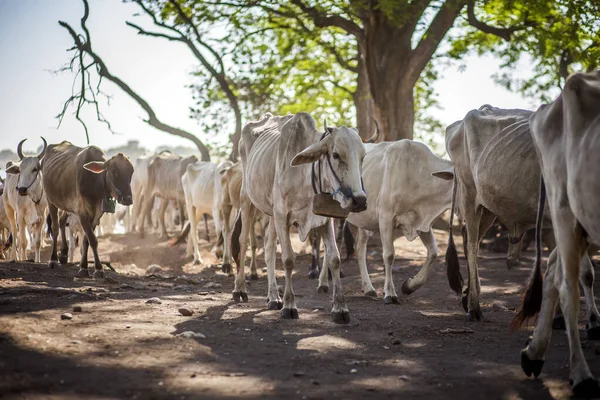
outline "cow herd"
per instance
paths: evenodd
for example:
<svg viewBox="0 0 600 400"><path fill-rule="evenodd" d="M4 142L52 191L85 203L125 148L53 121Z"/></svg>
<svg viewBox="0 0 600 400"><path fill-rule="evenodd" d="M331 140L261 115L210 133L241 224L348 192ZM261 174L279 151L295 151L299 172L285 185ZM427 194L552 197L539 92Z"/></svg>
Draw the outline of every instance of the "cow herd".
<svg viewBox="0 0 600 400"><path fill-rule="evenodd" d="M334 217L345 218L345 227L357 227L356 251L364 296L378 297L367 270L366 241L377 231L381 239L385 272L383 300L386 304L399 303L392 276L395 238L403 235L410 241L419 237L427 250L426 262L417 274L403 283L401 293L408 295L425 285L438 250L431 226L447 209L460 220L468 275L465 288L451 228L446 259L449 286L462 297L467 321L479 321L483 317L479 302L481 287L478 271L478 251L481 240L495 220L507 226L511 245L509 265L518 262L521 242L526 231L536 228L536 260L522 305L513 322L514 328L540 313L534 334L521 354L521 365L527 376L540 375L553 326L566 329L571 355L571 378L574 395L600 396L600 389L585 360L578 333L579 283L583 287L587 312L586 329L589 339L600 340L600 317L593 294L594 270L590 257L600 243L600 212L596 196L600 196L600 162L596 155L600 149L600 72L571 75L557 100L534 111L483 106L446 128L446 148L450 161L437 156L424 144L409 140L373 143L379 128L370 141L363 141L355 128L326 126L322 133L309 113L275 116L268 113L244 126L239 148L241 162L202 163L194 156L183 158L167 152L140 157L134 165L120 152L108 160L98 147L79 148L67 142L46 146L38 156L23 156L21 141L17 149L20 161L7 164L0 214L0 224L10 228L12 243L9 259L25 260L28 231L37 262L41 262L39 251L46 220L52 239L51 267L64 263L75 242L67 237L66 227L82 232L79 276L88 276L87 250L92 248L96 278L104 277L94 231L104 213L115 213L116 203L129 207L128 229L143 234L155 213L160 234L167 237L165 215L170 208L184 228L174 243L186 241L194 263L203 263L199 250L198 223L213 218L224 272L232 273L232 263L237 263L233 294L235 302L248 301L245 272L247 243L251 244L250 277L256 280L256 224L265 236L264 255L267 271L267 308L281 311L282 319L300 318L291 279L296 261L289 234L293 226L302 242L310 239L315 260L322 240L325 248L321 269L316 261L308 276L318 278L318 291L332 294L331 319L342 324L350 322L350 311L344 297ZM279 293L275 271L277 242L285 274L283 297ZM541 272L542 238L551 251L545 276ZM58 232L61 236L61 252L57 253Z"/></svg>

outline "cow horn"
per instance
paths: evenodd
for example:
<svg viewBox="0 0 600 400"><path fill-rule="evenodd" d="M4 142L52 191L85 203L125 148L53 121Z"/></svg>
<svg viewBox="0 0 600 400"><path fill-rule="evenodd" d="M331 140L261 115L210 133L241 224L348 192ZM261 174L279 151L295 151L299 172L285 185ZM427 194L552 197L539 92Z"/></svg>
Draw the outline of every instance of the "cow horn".
<svg viewBox="0 0 600 400"><path fill-rule="evenodd" d="M5 183L5 179L1 177L0 178L0 183L4 184Z"/></svg>
<svg viewBox="0 0 600 400"><path fill-rule="evenodd" d="M40 154L37 156L40 161L43 157L44 157L47 146L47 143L44 137L41 137L42 140L44 144L43 148Z"/></svg>
<svg viewBox="0 0 600 400"><path fill-rule="evenodd" d="M324 132L326 133L328 132L327 121L326 123L326 118L324 118Z"/></svg>
<svg viewBox="0 0 600 400"><path fill-rule="evenodd" d="M363 143L374 143L377 139L379 136L380 130L379 125L376 119L373 118L373 122L375 123L376 128L374 133L369 139L365 140L363 138Z"/></svg>
<svg viewBox="0 0 600 400"><path fill-rule="evenodd" d="M17 154L21 161L24 157L24 156L22 152L22 147L23 143L28 139L24 139L18 144L17 149Z"/></svg>

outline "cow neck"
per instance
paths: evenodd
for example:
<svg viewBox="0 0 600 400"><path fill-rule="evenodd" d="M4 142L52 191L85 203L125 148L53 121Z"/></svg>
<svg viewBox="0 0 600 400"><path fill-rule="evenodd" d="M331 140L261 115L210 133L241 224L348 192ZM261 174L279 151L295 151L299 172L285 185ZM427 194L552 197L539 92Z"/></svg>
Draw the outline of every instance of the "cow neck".
<svg viewBox="0 0 600 400"><path fill-rule="evenodd" d="M111 199L112 197L110 194L110 192L107 187L107 179L110 179L108 175L108 170L106 169L100 173L104 175L103 179L103 183L104 197L107 199Z"/></svg>
<svg viewBox="0 0 600 400"><path fill-rule="evenodd" d="M314 194L325 194L333 196L336 194L341 193L348 198L354 197L350 188L344 188L341 181L333 168L330 157L328 151L325 156L327 163L336 183L337 183L338 187L334 192L327 192L323 190L322 177L322 162L323 156L313 163L311 167L311 182ZM327 130L322 135L319 141L321 141L330 134ZM315 167L318 171L318 187L317 189ZM362 189L364 192L364 185L363 180L361 174L361 183Z"/></svg>
<svg viewBox="0 0 600 400"><path fill-rule="evenodd" d="M41 172L39 168L36 173L36 175L34 179L26 189L27 193L28 192L30 188L31 188L38 178ZM37 201L33 199L33 198L30 194L29 196L33 203L37 206L39 205L42 199L43 195L43 186L42 189L42 193Z"/></svg>

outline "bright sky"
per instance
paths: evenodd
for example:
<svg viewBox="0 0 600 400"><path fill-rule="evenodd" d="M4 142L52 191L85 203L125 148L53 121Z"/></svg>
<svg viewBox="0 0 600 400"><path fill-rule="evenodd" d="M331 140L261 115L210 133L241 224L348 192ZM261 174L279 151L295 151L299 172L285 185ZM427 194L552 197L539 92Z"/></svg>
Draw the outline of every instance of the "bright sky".
<svg viewBox="0 0 600 400"><path fill-rule="evenodd" d="M15 148L21 139L28 138L25 149L36 149L41 143L39 136L43 136L51 143L67 140L79 145L85 145L85 134L79 122L69 113L58 130L56 117L71 92L72 74L53 75L48 71L57 69L70 60L71 55L65 51L72 46L72 39L65 29L58 25L58 20L64 20L77 29L84 8L80 0L1 0L0 6L0 148ZM161 39L138 36L133 29L125 25L126 19L151 28L151 21L143 17L132 17L139 11L136 5L118 0L90 0L90 18L88 22L94 49L101 55L113 74L121 78L151 104L161 121L182 128L203 137L203 127L189 117L189 107L193 106L190 90L185 87L191 82L189 74L197 63L187 48L178 43L171 43ZM501 107L535 108L536 104L495 84L490 76L498 70L499 61L489 57L480 58L472 57L465 60L466 70L460 73L457 68L445 68L436 87L443 110L435 111L435 115L446 125L462 118L468 111L486 103ZM104 148L125 144L129 140L139 140L143 146L152 149L164 144L192 146L190 142L156 130L143 122L145 114L134 101L106 80L103 84L104 91L113 95L110 106L102 103L102 110L118 135L111 134L104 125L95 122L95 114L90 110L84 114L90 133L90 142Z"/></svg>

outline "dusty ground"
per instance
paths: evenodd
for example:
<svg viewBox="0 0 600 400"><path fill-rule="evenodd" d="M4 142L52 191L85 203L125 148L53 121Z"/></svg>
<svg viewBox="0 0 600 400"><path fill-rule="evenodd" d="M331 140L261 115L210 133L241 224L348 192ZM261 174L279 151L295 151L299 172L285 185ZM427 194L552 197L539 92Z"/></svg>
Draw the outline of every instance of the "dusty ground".
<svg viewBox="0 0 600 400"><path fill-rule="evenodd" d="M448 399L549 399L570 397L567 341L564 332L555 332L542 375L538 380L526 379L519 366L519 353L530 331L512 332L507 328L519 301L521 286L529 274L529 263L507 272L502 255L483 252L481 264L484 322L467 324L458 297L448 289L441 257L436 263L429 283L419 291L401 300L401 305L384 305L380 295L383 283L382 260L377 240L370 241L369 264L374 286L380 290L378 301L362 297L356 260L345 263L343 284L352 319L349 326L337 326L329 321L330 296L316 293L316 282L306 278L310 255L299 255L294 282L301 319L296 321L280 320L278 312L266 310L266 274L259 269L260 281L251 283L249 304L235 304L230 298L234 280L221 273L207 243L203 247L205 267L192 266L183 246L172 249L152 234L143 240L136 236L111 235L101 239L101 255L119 272L110 274L114 282L74 279L76 267L63 267L53 270L31 263L0 263L0 397L36 399L169 399L220 398L365 399L388 398ZM397 288L420 268L426 252L420 243L398 239L394 277ZM596 345L586 341L581 317L585 354L593 371L600 375L600 356L595 355ZM153 276L144 276L148 265L157 263L165 270ZM177 308L188 305L195 313L190 317L181 316ZM447 234L435 232L443 255ZM177 337L186 330L202 334L194 338ZM146 304L147 298L159 297L163 304ZM61 320L61 313L72 313L72 320ZM448 327L463 333L443 333ZM73 306L81 306L83 312L73 312ZM278 271L279 282L283 284L282 271ZM261 254L259 267L265 266Z"/></svg>

